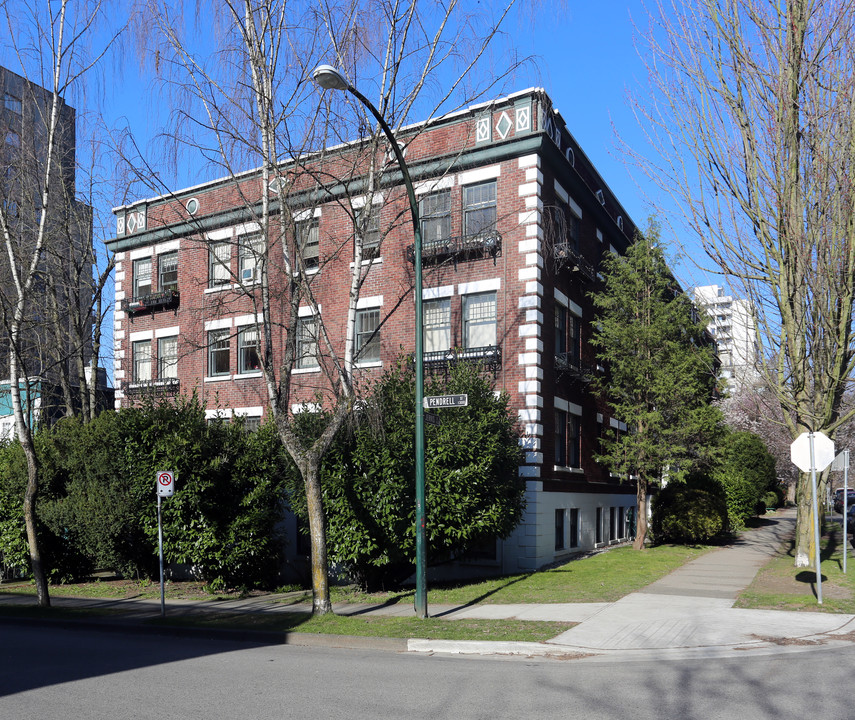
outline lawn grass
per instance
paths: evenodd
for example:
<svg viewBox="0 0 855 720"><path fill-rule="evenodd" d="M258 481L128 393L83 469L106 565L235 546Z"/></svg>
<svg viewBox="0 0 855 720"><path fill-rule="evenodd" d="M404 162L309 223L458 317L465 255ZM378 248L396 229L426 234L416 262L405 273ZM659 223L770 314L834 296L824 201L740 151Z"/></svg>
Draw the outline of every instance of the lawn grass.
<svg viewBox="0 0 855 720"><path fill-rule="evenodd" d="M665 545L637 551L626 545L590 555L547 570L488 579L474 582L430 586L428 592L428 603L462 605L479 603L492 604L612 602L653 582L709 550L706 546L695 547ZM394 603L412 601L413 592L367 594L351 588L333 588L333 602Z"/></svg>
<svg viewBox="0 0 855 720"><path fill-rule="evenodd" d="M282 613L258 615L237 615L226 613L207 613L203 616L185 616L154 621L158 624L173 624L182 626L213 627L228 629L255 630L368 637L503 641L544 642L573 627L577 623L534 621L511 619L470 619L449 621L441 618L392 617L327 615L311 616L304 613Z"/></svg>
<svg viewBox="0 0 855 720"><path fill-rule="evenodd" d="M843 537L839 523L826 523L821 541L821 568L823 604L818 604L816 594L816 573L814 568L795 568L794 563L794 541L790 543L761 569L750 586L740 594L734 607L753 609L766 609L855 614L855 553L850 546L847 561L847 572L843 574L843 548L840 541Z"/></svg>
<svg viewBox="0 0 855 720"><path fill-rule="evenodd" d="M639 552L626 546L588 555L550 569L475 582L430 587L427 605L443 605L610 602L647 585L707 551L706 547L660 546ZM304 612L286 611L236 614L230 611L181 612L170 616L169 599L182 598L215 600L239 597L239 593L211 595L202 583L166 583L167 618L149 621L156 623L239 629L381 637L463 640L524 641L537 642L553 638L571 627L575 623L474 619L454 620L434 618L327 615L315 618ZM160 583L111 580L51 587L51 596L105 599L159 599ZM332 587L333 603L412 604L413 591L366 594L353 587ZM97 609L75 610L54 607L49 609L15 607L3 602L0 606L1 614L21 613L36 617L84 617L108 613ZM265 596L280 607L311 602L311 592L273 592ZM35 594L32 581L0 585L2 594Z"/></svg>

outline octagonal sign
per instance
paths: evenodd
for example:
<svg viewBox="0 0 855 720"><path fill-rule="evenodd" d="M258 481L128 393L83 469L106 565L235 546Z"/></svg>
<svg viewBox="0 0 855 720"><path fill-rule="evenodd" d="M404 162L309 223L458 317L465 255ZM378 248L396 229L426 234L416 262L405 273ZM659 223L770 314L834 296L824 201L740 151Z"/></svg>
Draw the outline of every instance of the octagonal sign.
<svg viewBox="0 0 855 720"><path fill-rule="evenodd" d="M809 472L813 469L820 471L824 469L834 460L835 452L834 442L824 434L816 431L813 436L815 468L811 468L810 457L810 441L811 433L802 433L791 445L791 461L804 472Z"/></svg>

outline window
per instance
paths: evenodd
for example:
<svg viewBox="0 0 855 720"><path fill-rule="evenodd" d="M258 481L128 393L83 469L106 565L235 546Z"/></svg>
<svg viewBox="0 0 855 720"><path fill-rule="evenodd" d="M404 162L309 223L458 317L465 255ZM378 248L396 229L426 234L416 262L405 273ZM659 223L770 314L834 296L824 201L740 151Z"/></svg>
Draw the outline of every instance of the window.
<svg viewBox="0 0 855 720"><path fill-rule="evenodd" d="M357 212L355 220L356 224L355 230L357 241L362 243L362 261L378 259L380 252L380 207L367 206Z"/></svg>
<svg viewBox="0 0 855 720"><path fill-rule="evenodd" d="M259 280L260 263L264 250L264 245L262 236L258 235L240 237L239 244L239 261L238 276L241 283L251 283Z"/></svg>
<svg viewBox="0 0 855 720"><path fill-rule="evenodd" d="M319 267L319 225L317 219L310 219L312 220L298 222L296 226L299 252L307 269Z"/></svg>
<svg viewBox="0 0 855 720"><path fill-rule="evenodd" d="M12 130L7 130L5 134L5 145L10 148L20 148L21 142L19 134Z"/></svg>
<svg viewBox="0 0 855 720"><path fill-rule="evenodd" d="M229 329L221 329L208 332L208 375L213 377L217 376L228 375L230 371L230 333Z"/></svg>
<svg viewBox="0 0 855 720"><path fill-rule="evenodd" d="M238 373L242 374L259 372L261 368L258 351L258 328L255 326L247 326L238 329Z"/></svg>
<svg viewBox="0 0 855 720"><path fill-rule="evenodd" d="M622 506L618 508L618 538L626 538L626 508Z"/></svg>
<svg viewBox="0 0 855 720"><path fill-rule="evenodd" d="M158 338L158 361L157 366L159 379L177 378L178 344L178 336Z"/></svg>
<svg viewBox="0 0 855 720"><path fill-rule="evenodd" d="M215 242L210 245L209 252L209 287L215 287L230 283L230 270L231 244L228 242Z"/></svg>
<svg viewBox="0 0 855 720"><path fill-rule="evenodd" d="M563 410L555 410L555 464L560 467L580 467L580 423L578 417Z"/></svg>
<svg viewBox="0 0 855 720"><path fill-rule="evenodd" d="M596 543L599 544L603 542L603 507L596 507Z"/></svg>
<svg viewBox="0 0 855 720"><path fill-rule="evenodd" d="M612 541L616 540L618 536L617 531L617 507L610 507L609 520L609 540Z"/></svg>
<svg viewBox="0 0 855 720"><path fill-rule="evenodd" d="M163 254L158 257L159 287L160 291L176 290L178 285L178 251Z"/></svg>
<svg viewBox="0 0 855 720"><path fill-rule="evenodd" d="M296 340L297 368L302 369L315 368L319 367L318 354L317 332L318 326L317 319L313 317L306 317L298 319L297 336Z"/></svg>
<svg viewBox="0 0 855 720"><path fill-rule="evenodd" d="M556 551L565 549L565 528L564 524L565 516L565 509L555 509L555 544L554 548Z"/></svg>
<svg viewBox="0 0 855 720"><path fill-rule="evenodd" d="M4 106L9 110L18 114L22 114L22 103L21 99L5 91L4 96Z"/></svg>
<svg viewBox="0 0 855 720"><path fill-rule="evenodd" d="M423 301L424 352L437 352L451 349L451 305L449 299Z"/></svg>
<svg viewBox="0 0 855 720"><path fill-rule="evenodd" d="M356 311L356 358L359 363L380 362L380 335L379 330L380 310L376 309Z"/></svg>
<svg viewBox="0 0 855 720"><path fill-rule="evenodd" d="M444 190L439 192L428 195L421 198L419 210L421 225L422 243L426 246L443 242L451 238L451 209L450 190Z"/></svg>
<svg viewBox="0 0 855 720"><path fill-rule="evenodd" d="M496 180L487 182L463 188L463 233L467 236L476 235L494 228L496 221Z"/></svg>
<svg viewBox="0 0 855 720"><path fill-rule="evenodd" d="M555 355L562 364L578 367L580 360L580 319L571 313L568 308L561 305L555 305Z"/></svg>
<svg viewBox="0 0 855 720"><path fill-rule="evenodd" d="M579 541L579 512L578 508L572 508L570 511L570 530L569 547L574 548L578 547Z"/></svg>
<svg viewBox="0 0 855 720"><path fill-rule="evenodd" d="M139 297L151 294L152 290L151 276L152 274L152 263L151 258L137 259L133 263L133 287L134 297Z"/></svg>
<svg viewBox="0 0 855 720"><path fill-rule="evenodd" d="M464 296L463 301L463 334L464 348L477 348L497 345L497 297L495 291Z"/></svg>
<svg viewBox="0 0 855 720"><path fill-rule="evenodd" d="M143 341L137 341L132 344L133 366L133 382L146 382L152 380L152 373L151 340L145 340Z"/></svg>
<svg viewBox="0 0 855 720"><path fill-rule="evenodd" d="M255 432L260 428L261 424L261 417L257 416L243 416L243 430L248 433Z"/></svg>
<svg viewBox="0 0 855 720"><path fill-rule="evenodd" d="M580 219L568 208L565 213L567 228L566 242L575 250L579 250L580 226Z"/></svg>

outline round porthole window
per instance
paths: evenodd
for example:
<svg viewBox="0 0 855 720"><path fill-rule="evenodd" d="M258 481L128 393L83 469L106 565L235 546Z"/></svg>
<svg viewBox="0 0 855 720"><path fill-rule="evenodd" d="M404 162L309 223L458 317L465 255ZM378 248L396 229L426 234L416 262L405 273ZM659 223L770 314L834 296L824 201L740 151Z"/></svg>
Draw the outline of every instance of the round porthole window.
<svg viewBox="0 0 855 720"><path fill-rule="evenodd" d="M199 202L196 198L192 198L186 202L186 210L191 216L196 214L199 209Z"/></svg>

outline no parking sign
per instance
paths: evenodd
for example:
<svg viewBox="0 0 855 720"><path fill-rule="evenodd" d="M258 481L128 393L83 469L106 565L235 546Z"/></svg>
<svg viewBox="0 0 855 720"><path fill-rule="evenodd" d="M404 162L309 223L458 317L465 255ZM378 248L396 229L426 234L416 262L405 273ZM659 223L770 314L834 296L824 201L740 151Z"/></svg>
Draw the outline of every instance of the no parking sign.
<svg viewBox="0 0 855 720"><path fill-rule="evenodd" d="M174 491L174 472L162 470L160 471L156 471L156 477L157 495L160 497L169 497L173 495Z"/></svg>

